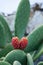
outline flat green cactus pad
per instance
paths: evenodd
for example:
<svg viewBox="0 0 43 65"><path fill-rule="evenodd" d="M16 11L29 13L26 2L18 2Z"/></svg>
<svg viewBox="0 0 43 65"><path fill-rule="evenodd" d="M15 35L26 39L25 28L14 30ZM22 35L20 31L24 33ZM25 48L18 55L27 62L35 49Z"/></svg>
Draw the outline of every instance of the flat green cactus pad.
<svg viewBox="0 0 43 65"><path fill-rule="evenodd" d="M2 23L5 30L6 40L5 38L6 42L7 43L11 42L12 35L9 27L7 21L2 14L1 16L0 14L0 22Z"/></svg>
<svg viewBox="0 0 43 65"><path fill-rule="evenodd" d="M0 48L3 48L5 45L6 44L5 39L5 30L2 24L0 22Z"/></svg>
<svg viewBox="0 0 43 65"><path fill-rule="evenodd" d="M20 65L22 64L18 61L14 61L13 65Z"/></svg>
<svg viewBox="0 0 43 65"><path fill-rule="evenodd" d="M0 65L12 65L9 63L4 61L0 61Z"/></svg>
<svg viewBox="0 0 43 65"><path fill-rule="evenodd" d="M15 22L15 36L19 36L17 37L22 38L24 35L27 24L29 19L30 13L30 5L29 0L21 0L17 10Z"/></svg>
<svg viewBox="0 0 43 65"><path fill-rule="evenodd" d="M43 40L43 25L41 25L39 26L31 32L27 38L28 38L28 42L27 47L23 50L26 52L30 52L38 49L41 44L42 44Z"/></svg>
<svg viewBox="0 0 43 65"><path fill-rule="evenodd" d="M43 61L41 61L36 65L43 65Z"/></svg>
<svg viewBox="0 0 43 65"><path fill-rule="evenodd" d="M22 65L26 65L26 55L24 51L20 50L14 50L10 52L6 55L6 56L4 60L5 61L10 62L8 63L14 64L12 63L16 60L19 61Z"/></svg>

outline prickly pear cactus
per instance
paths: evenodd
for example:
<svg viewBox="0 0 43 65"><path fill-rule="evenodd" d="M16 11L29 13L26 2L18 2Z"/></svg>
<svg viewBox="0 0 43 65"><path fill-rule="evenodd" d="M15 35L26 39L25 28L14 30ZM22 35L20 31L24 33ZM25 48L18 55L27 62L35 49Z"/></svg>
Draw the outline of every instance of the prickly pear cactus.
<svg viewBox="0 0 43 65"><path fill-rule="evenodd" d="M0 61L0 65L12 65L10 63L6 62Z"/></svg>
<svg viewBox="0 0 43 65"><path fill-rule="evenodd" d="M18 61L14 61L13 64L14 65L20 65L22 64Z"/></svg>
<svg viewBox="0 0 43 65"><path fill-rule="evenodd" d="M3 48L5 45L6 44L5 39L5 30L1 22L0 25L0 48Z"/></svg>
<svg viewBox="0 0 43 65"><path fill-rule="evenodd" d="M29 39L27 47L23 50L26 52L28 52L32 51L37 50L40 45L42 45L43 47L42 43L43 45L42 40L43 42L43 25L41 25L39 26L30 33L29 36L26 37ZM39 36L40 36L40 37L39 38Z"/></svg>
<svg viewBox="0 0 43 65"><path fill-rule="evenodd" d="M29 0L21 0L20 5L19 3L18 9L16 14L15 23L15 36L18 36L19 38L23 37L25 32L26 26L27 25L30 13L30 5Z"/></svg>
<svg viewBox="0 0 43 65"><path fill-rule="evenodd" d="M14 50L13 46L10 44L5 47L5 48L0 50L0 58L3 57L5 57L7 53L8 53L13 50Z"/></svg>
<svg viewBox="0 0 43 65"><path fill-rule="evenodd" d="M41 56L43 56L43 25L38 26L37 28L32 31L29 35L25 37L24 35L26 27L28 23L28 21L30 14L30 5L29 0L21 0L17 10L15 21L15 35L14 33L15 37L13 37L13 39L12 37L12 35L8 25L6 22L6 21L2 15L0 15L0 65L43 65L43 57L40 59ZM12 39L13 40L10 39L12 38Z"/></svg>
<svg viewBox="0 0 43 65"><path fill-rule="evenodd" d="M5 38L6 42L6 43L10 43L11 42L12 34L8 25L7 21L4 17L4 16L0 14L0 21L2 24L5 30L6 40Z"/></svg>
<svg viewBox="0 0 43 65"><path fill-rule="evenodd" d="M43 62L42 61L37 64L38 65L43 65Z"/></svg>
<svg viewBox="0 0 43 65"><path fill-rule="evenodd" d="M16 59L18 61L23 65L25 65L27 60L26 59L26 55L24 51L20 50L14 50L10 52L6 55L6 56L4 60L5 61L9 62L9 63L13 64L13 63Z"/></svg>

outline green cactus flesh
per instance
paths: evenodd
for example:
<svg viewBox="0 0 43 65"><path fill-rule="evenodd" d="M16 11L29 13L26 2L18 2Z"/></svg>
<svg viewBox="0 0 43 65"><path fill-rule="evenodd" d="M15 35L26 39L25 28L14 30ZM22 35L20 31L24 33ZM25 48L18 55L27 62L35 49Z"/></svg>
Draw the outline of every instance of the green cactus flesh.
<svg viewBox="0 0 43 65"><path fill-rule="evenodd" d="M4 61L0 61L0 65L12 65L9 63Z"/></svg>
<svg viewBox="0 0 43 65"><path fill-rule="evenodd" d="M37 51L37 53L35 53L33 59L34 61L38 59L43 53L43 44L42 44Z"/></svg>
<svg viewBox="0 0 43 65"><path fill-rule="evenodd" d="M14 61L13 65L20 65L22 64L18 61Z"/></svg>
<svg viewBox="0 0 43 65"><path fill-rule="evenodd" d="M0 25L0 48L3 48L4 47L6 42L5 41L5 30L1 22Z"/></svg>
<svg viewBox="0 0 43 65"><path fill-rule="evenodd" d="M34 65L32 57L28 52L27 57L27 65Z"/></svg>
<svg viewBox="0 0 43 65"><path fill-rule="evenodd" d="M18 7L16 16L15 23L15 36L19 36L17 37L22 38L23 37L25 32L26 26L27 25L30 14L30 5L29 0L21 0L21 1Z"/></svg>
<svg viewBox="0 0 43 65"><path fill-rule="evenodd" d="M12 63L16 60L19 61L22 65L26 65L26 59L27 61L26 57L26 53L25 55L24 51L20 50L14 50L10 52L9 52L6 56L4 60L5 61L9 62L10 64L14 64Z"/></svg>
<svg viewBox="0 0 43 65"><path fill-rule="evenodd" d="M32 57L33 58L36 53L36 49L35 51L29 52Z"/></svg>
<svg viewBox="0 0 43 65"><path fill-rule="evenodd" d="M5 57L7 53L8 53L14 49L12 45L10 44L8 44L4 49L0 50L0 58L3 57Z"/></svg>
<svg viewBox="0 0 43 65"><path fill-rule="evenodd" d="M23 50L26 52L30 52L38 49L38 47L42 44L43 40L43 25L40 25L40 26L35 29L35 30L31 32L29 36L26 38L28 38L28 42L27 47Z"/></svg>
<svg viewBox="0 0 43 65"><path fill-rule="evenodd" d="M5 57L1 57L0 60L1 61L3 61Z"/></svg>
<svg viewBox="0 0 43 65"><path fill-rule="evenodd" d="M41 61L36 65L43 65L43 61Z"/></svg>
<svg viewBox="0 0 43 65"><path fill-rule="evenodd" d="M7 21L4 17L5 16L0 15L0 21L3 25L5 29L6 40L6 44L7 43L11 42L12 35L9 27Z"/></svg>

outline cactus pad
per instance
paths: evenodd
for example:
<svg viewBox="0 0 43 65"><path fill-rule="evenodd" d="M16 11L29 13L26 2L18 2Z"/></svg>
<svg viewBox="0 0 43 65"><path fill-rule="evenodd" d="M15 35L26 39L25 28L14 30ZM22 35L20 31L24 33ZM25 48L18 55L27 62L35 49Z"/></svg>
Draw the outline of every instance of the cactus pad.
<svg viewBox="0 0 43 65"><path fill-rule="evenodd" d="M10 52L6 55L6 56L4 60L5 61L10 62L8 63L14 64L12 63L16 60L19 61L22 65L26 65L26 53L25 55L24 51L20 50L14 50Z"/></svg>

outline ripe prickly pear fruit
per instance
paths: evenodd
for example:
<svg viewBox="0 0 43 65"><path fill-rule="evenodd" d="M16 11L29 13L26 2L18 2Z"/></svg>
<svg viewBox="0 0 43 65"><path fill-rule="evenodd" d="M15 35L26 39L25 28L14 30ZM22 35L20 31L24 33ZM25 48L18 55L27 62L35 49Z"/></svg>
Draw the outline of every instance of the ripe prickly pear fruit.
<svg viewBox="0 0 43 65"><path fill-rule="evenodd" d="M20 49L24 49L27 45L28 43L28 39L25 37L24 37L20 40L19 45L20 43Z"/></svg>
<svg viewBox="0 0 43 65"><path fill-rule="evenodd" d="M18 37L13 37L12 40L12 44L15 49L19 49L19 41Z"/></svg>

